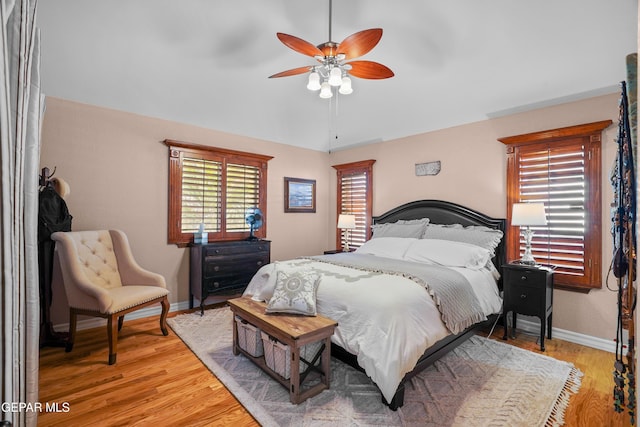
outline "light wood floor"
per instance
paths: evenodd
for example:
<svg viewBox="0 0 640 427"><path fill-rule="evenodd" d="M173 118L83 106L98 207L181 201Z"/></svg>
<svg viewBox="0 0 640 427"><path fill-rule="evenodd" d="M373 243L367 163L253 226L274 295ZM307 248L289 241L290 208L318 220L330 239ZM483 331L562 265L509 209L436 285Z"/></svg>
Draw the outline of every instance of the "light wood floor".
<svg viewBox="0 0 640 427"><path fill-rule="evenodd" d="M61 409L68 405L68 412L41 413L38 426L168 426L258 426L252 417L173 332L167 337L162 336L156 318L125 321L119 340L117 365L107 366L108 353L105 328L79 331L73 351L66 354L62 348L46 347L40 350L40 403L58 403ZM615 414L612 405L612 375L614 354L559 340L546 341L546 355L573 363L585 374L579 393L572 397L565 418L567 427L630 426L628 414ZM518 333L517 338L508 343L530 350L540 352L534 336ZM502 337L502 329L498 328L493 337Z"/></svg>

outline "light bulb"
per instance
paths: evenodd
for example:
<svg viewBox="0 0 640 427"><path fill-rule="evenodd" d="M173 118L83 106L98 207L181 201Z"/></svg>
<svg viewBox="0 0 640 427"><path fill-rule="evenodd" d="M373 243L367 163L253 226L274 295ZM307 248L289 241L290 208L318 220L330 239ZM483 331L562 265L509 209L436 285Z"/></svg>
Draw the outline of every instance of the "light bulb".
<svg viewBox="0 0 640 427"><path fill-rule="evenodd" d="M353 91L350 78L346 76L342 78L342 83L339 90L339 93L345 95L351 94Z"/></svg>
<svg viewBox="0 0 640 427"><path fill-rule="evenodd" d="M314 91L318 91L321 87L320 82L320 77L318 73L314 71L309 76L308 80L307 89Z"/></svg>
<svg viewBox="0 0 640 427"><path fill-rule="evenodd" d="M321 86L320 92L319 96L324 99L331 98L333 95L330 84L327 82L323 82Z"/></svg>
<svg viewBox="0 0 640 427"><path fill-rule="evenodd" d="M336 67L335 67L331 69L329 77L328 82L331 86L340 86L342 82L342 72L340 68Z"/></svg>

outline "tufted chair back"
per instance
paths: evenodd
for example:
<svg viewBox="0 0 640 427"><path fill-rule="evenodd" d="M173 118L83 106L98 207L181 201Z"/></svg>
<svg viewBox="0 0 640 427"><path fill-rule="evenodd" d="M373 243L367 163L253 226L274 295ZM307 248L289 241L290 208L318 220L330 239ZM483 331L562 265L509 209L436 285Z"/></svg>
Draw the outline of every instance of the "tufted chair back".
<svg viewBox="0 0 640 427"><path fill-rule="evenodd" d="M160 321L162 333L167 336L166 319L169 307L166 285L163 276L141 268L133 257L127 237L121 230L98 230L96 231L62 232L53 233L51 237L56 243L56 251L59 261L70 311L70 325L69 340L66 346L67 351L71 351L75 334L77 315L86 315L106 318L109 342L109 364L115 363L117 346L117 333L122 327L124 315L130 312L158 302L163 306ZM117 320L117 330L115 324Z"/></svg>
<svg viewBox="0 0 640 427"><path fill-rule="evenodd" d="M82 272L86 275L87 279L96 285L105 289L109 289L122 286L116 255L114 251L113 244L109 231L105 230L99 231L73 232L67 233L75 245L77 256Z"/></svg>

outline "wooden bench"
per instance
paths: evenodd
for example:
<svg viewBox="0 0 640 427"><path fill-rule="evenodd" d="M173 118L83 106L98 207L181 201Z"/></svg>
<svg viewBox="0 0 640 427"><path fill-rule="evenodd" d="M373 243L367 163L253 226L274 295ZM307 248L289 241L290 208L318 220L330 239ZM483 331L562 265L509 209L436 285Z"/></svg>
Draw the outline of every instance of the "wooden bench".
<svg viewBox="0 0 640 427"><path fill-rule="evenodd" d="M330 355L331 343L330 339L338 322L321 316L310 317L306 316L282 314L265 314L266 303L255 301L248 297L242 297L229 300L228 304L234 314L279 341L289 346L291 355L290 368L290 378L286 379L268 367L263 357L256 357L250 354L240 347L238 341L238 329L234 319L233 326L233 355L243 354L289 390L290 399L293 404L298 404L310 397L315 395L330 387ZM300 374L300 352L303 346L322 341L322 346L311 362L303 360L308 367ZM321 381L303 390L302 384L312 370L320 373ZM319 366L314 366L318 356L322 359Z"/></svg>

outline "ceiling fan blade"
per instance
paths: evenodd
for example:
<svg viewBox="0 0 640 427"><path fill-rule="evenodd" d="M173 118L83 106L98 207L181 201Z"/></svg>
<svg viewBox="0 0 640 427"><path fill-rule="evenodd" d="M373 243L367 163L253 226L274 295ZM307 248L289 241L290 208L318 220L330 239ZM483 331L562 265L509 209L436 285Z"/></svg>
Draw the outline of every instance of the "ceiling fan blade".
<svg viewBox="0 0 640 427"><path fill-rule="evenodd" d="M367 53L377 45L382 36L383 30L380 28L375 28L358 32L351 35L346 38L338 45L337 52L345 54L347 59L359 57Z"/></svg>
<svg viewBox="0 0 640 427"><path fill-rule="evenodd" d="M288 47L302 54L312 57L319 55L324 56L322 52L319 48L312 44L304 40L294 36L283 33L277 33L277 36L280 41Z"/></svg>
<svg viewBox="0 0 640 427"><path fill-rule="evenodd" d="M303 66L305 67L300 67L280 72L273 75L269 76L269 78L274 78L290 76L301 74L308 72L314 67L311 66Z"/></svg>
<svg viewBox="0 0 640 427"><path fill-rule="evenodd" d="M352 66L348 73L355 77L366 79L386 79L394 76L393 71L384 65L376 62L360 60L361 61L352 61L347 64Z"/></svg>

